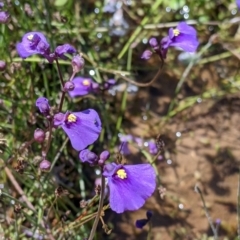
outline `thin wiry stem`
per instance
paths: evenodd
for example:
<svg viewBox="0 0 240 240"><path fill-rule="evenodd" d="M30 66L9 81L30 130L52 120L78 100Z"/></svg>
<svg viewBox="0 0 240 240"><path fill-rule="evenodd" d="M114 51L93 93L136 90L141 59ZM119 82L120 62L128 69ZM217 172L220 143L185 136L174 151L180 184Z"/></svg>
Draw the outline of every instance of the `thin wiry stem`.
<svg viewBox="0 0 240 240"><path fill-rule="evenodd" d="M209 223L214 235L214 240L217 240L218 238L218 234L216 228L215 228L211 217L206 206L205 202L201 189L196 185L195 184L195 188L194 188L197 193L199 193L199 194L201 198L202 204L203 202L203 206L205 213L205 214L207 218Z"/></svg>
<svg viewBox="0 0 240 240"><path fill-rule="evenodd" d="M240 168L239 170L239 174L238 187L237 202L237 208L238 222L238 239L240 239Z"/></svg>
<svg viewBox="0 0 240 240"><path fill-rule="evenodd" d="M64 82L62 74L60 68L59 63L57 57L55 61L56 61L56 62L58 74L61 82L62 88L64 86Z"/></svg>
<svg viewBox="0 0 240 240"><path fill-rule="evenodd" d="M104 199L105 187L105 179L102 173L101 178L101 187L100 198L99 203L98 210L93 226L91 230L90 236L89 236L88 240L92 240L94 237L98 223L102 212L103 203Z"/></svg>

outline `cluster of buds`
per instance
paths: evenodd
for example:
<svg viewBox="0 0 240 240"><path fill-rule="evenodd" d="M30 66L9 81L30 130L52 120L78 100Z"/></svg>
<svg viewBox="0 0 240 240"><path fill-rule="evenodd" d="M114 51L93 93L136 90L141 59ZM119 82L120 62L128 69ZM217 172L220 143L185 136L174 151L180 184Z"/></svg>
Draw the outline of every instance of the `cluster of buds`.
<svg viewBox="0 0 240 240"><path fill-rule="evenodd" d="M79 157L82 162L86 162L90 164L91 166L98 165L102 167L103 166L104 166L106 159L107 161L110 157L110 155L109 151L106 150L104 151L98 156L93 152L88 149L87 149L80 151Z"/></svg>

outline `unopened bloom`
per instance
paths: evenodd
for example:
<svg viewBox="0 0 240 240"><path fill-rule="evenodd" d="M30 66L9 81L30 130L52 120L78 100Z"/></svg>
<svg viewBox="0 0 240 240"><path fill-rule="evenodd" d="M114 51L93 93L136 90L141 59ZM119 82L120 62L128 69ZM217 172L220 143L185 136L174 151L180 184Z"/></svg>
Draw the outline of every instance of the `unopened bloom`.
<svg viewBox="0 0 240 240"><path fill-rule="evenodd" d="M6 68L6 62L2 60L0 60L0 71L4 71Z"/></svg>
<svg viewBox="0 0 240 240"><path fill-rule="evenodd" d="M42 33L38 32L28 32L30 33L26 33L22 38L22 41L19 43L17 43L17 51L20 56L20 57L25 58L35 54L39 54L42 55L47 58L49 62L52 62L53 59L49 56L50 52L50 46L45 37Z"/></svg>
<svg viewBox="0 0 240 240"><path fill-rule="evenodd" d="M73 57L72 61L72 65L73 71L74 72L76 73L82 70L84 66L85 62L84 58L80 55L78 53L77 55Z"/></svg>
<svg viewBox="0 0 240 240"><path fill-rule="evenodd" d="M10 17L10 14L8 12L4 11L0 11L0 23L7 23Z"/></svg>
<svg viewBox="0 0 240 240"><path fill-rule="evenodd" d="M75 87L74 83L72 81L69 81L65 82L63 90L66 92L73 91Z"/></svg>
<svg viewBox="0 0 240 240"><path fill-rule="evenodd" d="M87 146L95 142L99 136L101 132L101 121L98 114L95 110L91 109L88 109L81 112L76 112L59 113L54 116L54 125L57 126L61 126L64 131L68 136L71 142L73 148L78 151L85 149Z"/></svg>
<svg viewBox="0 0 240 240"><path fill-rule="evenodd" d="M109 201L111 209L116 212L119 213L129 210L131 211L136 210L142 207L147 199L152 195L154 191L156 186L155 177L156 177L155 172L153 168L150 164L126 165L111 163L105 165L103 175L107 178L110 191Z"/></svg>
<svg viewBox="0 0 240 240"><path fill-rule="evenodd" d="M151 211L147 211L146 213L146 217L148 218L144 219L141 219L137 220L135 224L137 228L138 228L142 229L151 219L152 215L153 215Z"/></svg>
<svg viewBox="0 0 240 240"><path fill-rule="evenodd" d="M56 56L62 59L66 59L65 54L71 54L76 53L76 50L72 45L68 44L62 44L64 45L57 46L55 50L55 52Z"/></svg>
<svg viewBox="0 0 240 240"><path fill-rule="evenodd" d="M45 139L45 132L41 129L37 128L34 132L34 139L35 141L40 143L44 141Z"/></svg>
<svg viewBox="0 0 240 240"><path fill-rule="evenodd" d="M150 46L153 48L158 48L159 45L157 39L155 38L151 38L149 41Z"/></svg>
<svg viewBox="0 0 240 240"><path fill-rule="evenodd" d="M120 134L122 133L118 134L119 138L119 139L121 143L119 147L120 151L121 154L126 155L130 154L131 153L129 149L128 144L130 142L133 140L133 136L129 134L128 135Z"/></svg>
<svg viewBox="0 0 240 240"><path fill-rule="evenodd" d="M141 58L146 60L150 59L151 55L152 57L152 52L149 50L145 50L142 55Z"/></svg>
<svg viewBox="0 0 240 240"><path fill-rule="evenodd" d="M50 106L48 102L48 99L44 97L39 97L36 101L36 107L38 107L39 111L45 115L48 115L50 111Z"/></svg>
<svg viewBox="0 0 240 240"><path fill-rule="evenodd" d="M101 166L103 166L106 160L108 160L110 157L110 152L106 150L104 151L100 154L98 164Z"/></svg>
<svg viewBox="0 0 240 240"><path fill-rule="evenodd" d="M48 171L50 169L51 165L51 163L47 160L46 159L41 162L40 163L39 168L43 171Z"/></svg>
<svg viewBox="0 0 240 240"><path fill-rule="evenodd" d="M91 165L97 163L98 159L98 157L93 151L92 153L89 149L85 149L81 151L79 155L80 160L83 162L87 162L91 164Z"/></svg>
<svg viewBox="0 0 240 240"><path fill-rule="evenodd" d="M87 95L88 94L92 91L92 87L93 83L92 79L89 78L77 77L72 80L73 84L74 82L74 86L75 86L73 91L69 92L70 97L74 98L74 97Z"/></svg>
<svg viewBox="0 0 240 240"><path fill-rule="evenodd" d="M175 29L171 28L169 30L168 36L164 37L161 41L161 45L163 57L165 58L169 47L178 47L187 52L195 52L199 44L197 37L197 33L195 29L193 27L188 25L184 22L180 22L176 28Z"/></svg>
<svg viewBox="0 0 240 240"><path fill-rule="evenodd" d="M148 142L148 146L149 152L153 155L157 154L158 153L158 149L156 144L155 141L152 140Z"/></svg>

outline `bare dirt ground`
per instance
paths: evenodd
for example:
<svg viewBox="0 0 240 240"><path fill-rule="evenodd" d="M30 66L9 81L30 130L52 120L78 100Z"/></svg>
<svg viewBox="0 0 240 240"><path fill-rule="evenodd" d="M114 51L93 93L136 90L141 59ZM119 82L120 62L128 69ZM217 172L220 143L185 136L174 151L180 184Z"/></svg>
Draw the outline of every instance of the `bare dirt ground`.
<svg viewBox="0 0 240 240"><path fill-rule="evenodd" d="M194 191L196 183L203 193L208 209L214 222L220 218L219 235L221 239L227 236L229 240L237 236L237 195L238 187L239 159L240 151L238 147L240 143L239 126L240 118L239 114L240 106L240 98L236 95L230 95L220 99L211 99L197 104L180 114L164 127L159 127L159 121L166 110L177 81L169 79L157 83L147 91L142 89L137 97L133 97L128 109L130 113L126 113L125 125L130 134L137 136L154 137L159 133L163 135L166 146L163 160L157 162L157 167L160 173L161 183L167 190L165 198L161 199L157 190L154 195L146 203L142 209L132 213L128 211L122 215L112 214L108 221L113 223L114 229L109 239L124 240L147 239L148 225L142 230L136 229L134 225L135 221L145 217L146 210L152 210L154 214L152 218L152 240L193 239L202 239L202 234L212 235L199 194ZM134 113L143 112L147 102L151 103L148 113L149 119L144 122L141 116L131 117ZM140 154L133 149L133 155L129 157L128 162L139 161ZM211 86L217 82L208 73L203 71L200 79L209 77L212 81ZM177 137L175 132L180 132L181 136ZM172 164L167 163L168 159L172 159ZM160 79L166 79L164 74ZM102 238L107 240L107 235Z"/></svg>

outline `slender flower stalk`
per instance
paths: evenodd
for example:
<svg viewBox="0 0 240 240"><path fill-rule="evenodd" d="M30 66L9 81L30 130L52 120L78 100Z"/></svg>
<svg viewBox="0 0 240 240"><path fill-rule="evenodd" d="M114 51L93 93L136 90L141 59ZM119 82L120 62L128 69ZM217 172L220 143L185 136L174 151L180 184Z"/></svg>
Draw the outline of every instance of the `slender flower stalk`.
<svg viewBox="0 0 240 240"><path fill-rule="evenodd" d="M92 240L94 237L97 227L102 211L103 204L104 200L105 186L105 177L103 175L103 171L102 169L101 182L101 188L99 204L97 213L96 217L94 221L93 227L92 227L90 235L88 239L88 240Z"/></svg>

